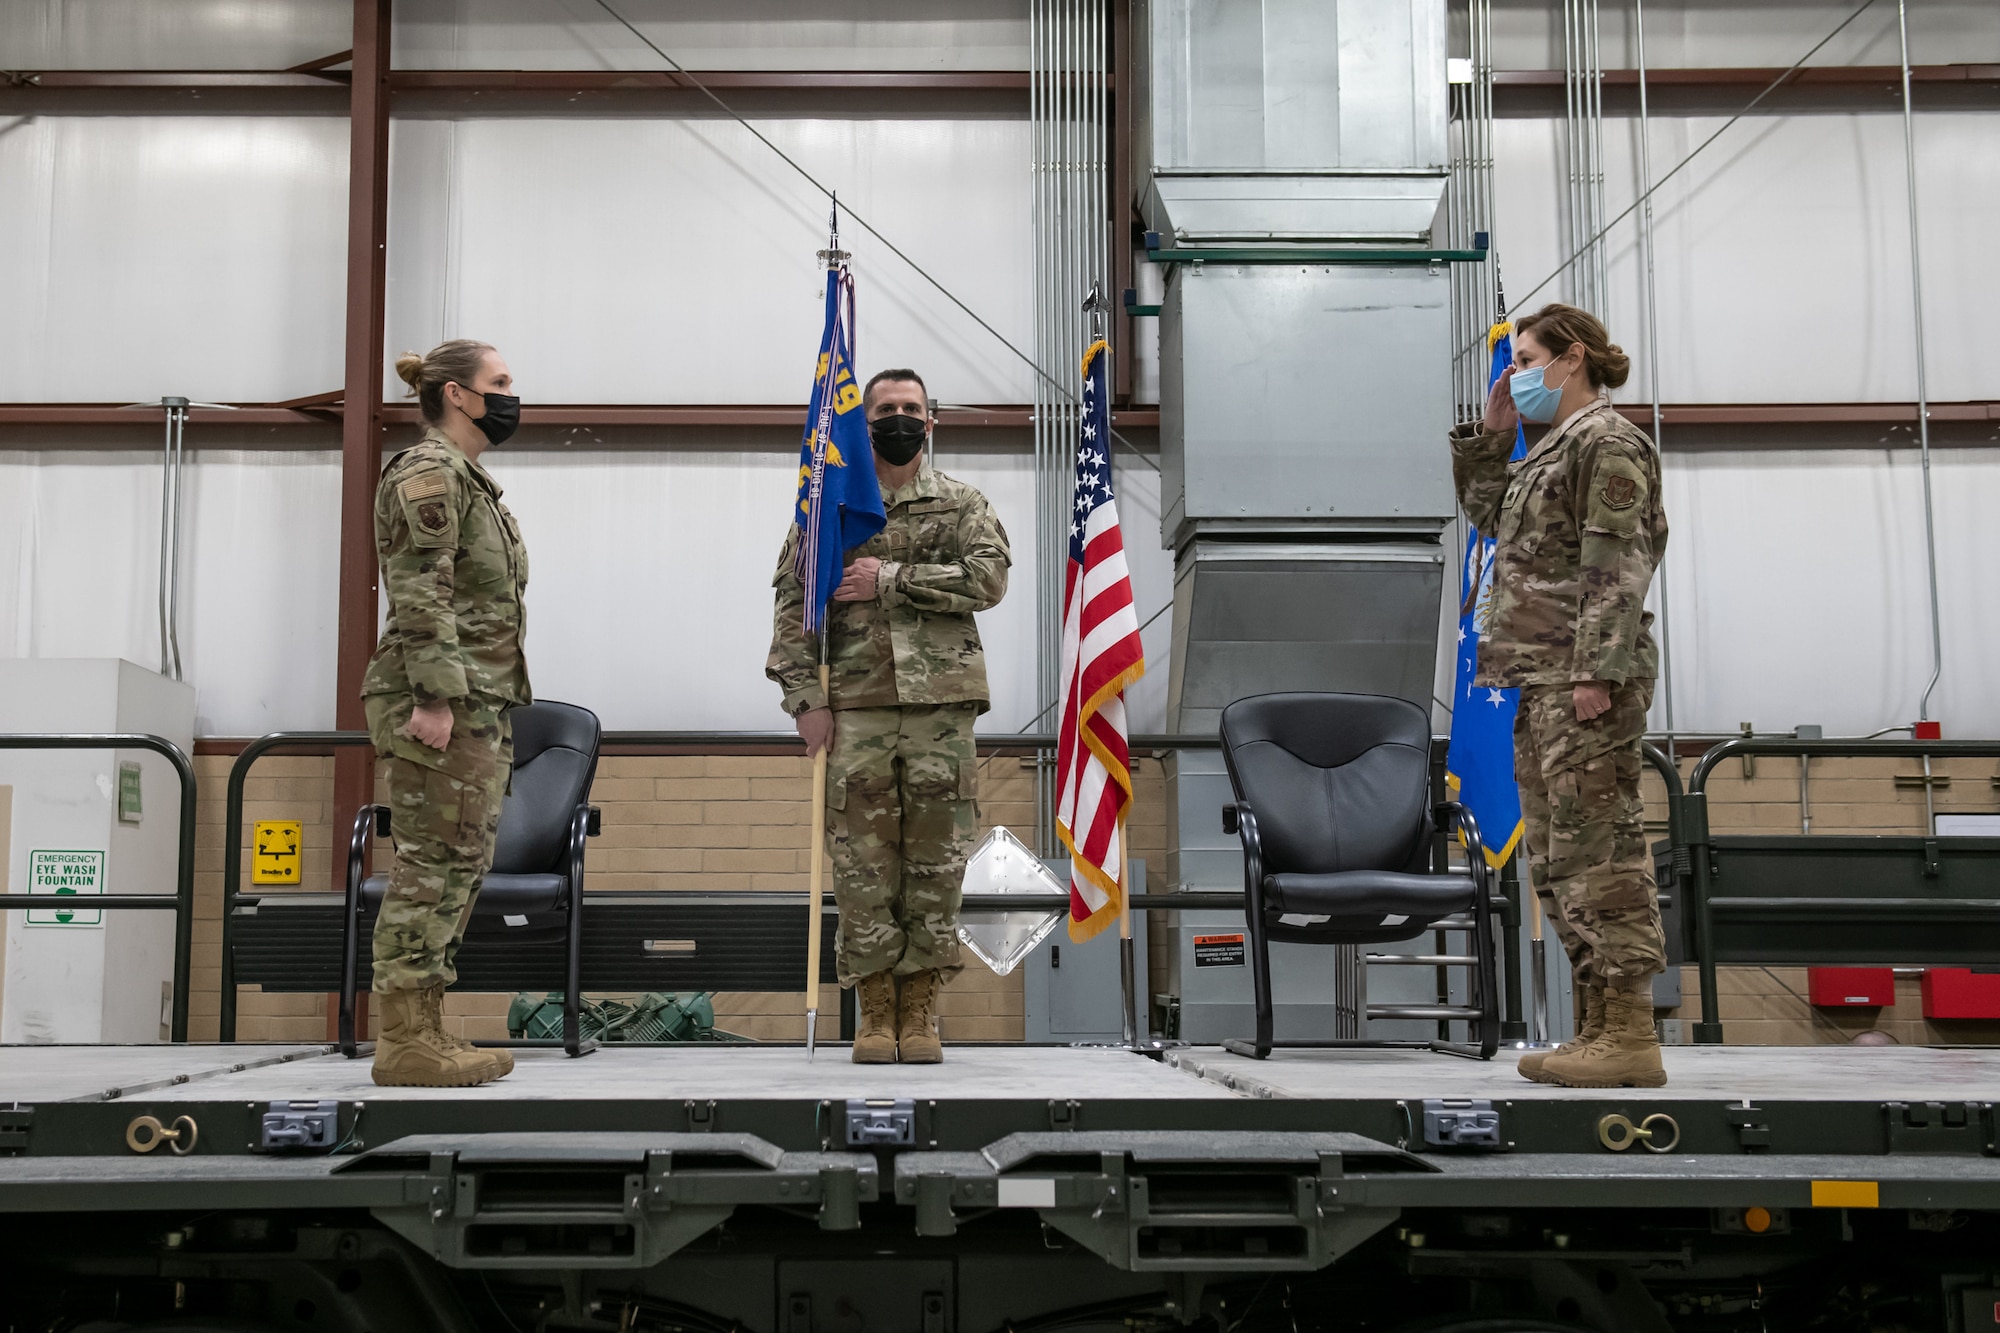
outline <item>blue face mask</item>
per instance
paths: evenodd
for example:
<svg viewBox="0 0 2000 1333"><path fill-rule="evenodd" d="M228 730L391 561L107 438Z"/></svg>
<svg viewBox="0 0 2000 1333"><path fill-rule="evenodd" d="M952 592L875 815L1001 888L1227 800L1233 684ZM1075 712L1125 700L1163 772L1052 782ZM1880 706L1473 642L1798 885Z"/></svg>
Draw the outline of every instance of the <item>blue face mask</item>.
<svg viewBox="0 0 2000 1333"><path fill-rule="evenodd" d="M1560 403L1563 385L1567 383L1568 375L1562 383L1552 388L1544 383L1545 366L1526 369L1517 369L1509 380L1509 387L1514 403L1521 417L1530 422L1547 423L1553 420Z"/></svg>

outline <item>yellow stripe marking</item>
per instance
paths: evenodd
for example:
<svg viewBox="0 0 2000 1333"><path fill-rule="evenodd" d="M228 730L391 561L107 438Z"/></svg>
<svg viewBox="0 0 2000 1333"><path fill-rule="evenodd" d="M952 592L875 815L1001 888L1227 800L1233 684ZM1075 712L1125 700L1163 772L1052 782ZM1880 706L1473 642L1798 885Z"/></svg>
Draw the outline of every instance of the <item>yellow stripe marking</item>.
<svg viewBox="0 0 2000 1333"><path fill-rule="evenodd" d="M1817 1208L1880 1208L1878 1181L1860 1181L1813 1180L1811 1184L1811 1204Z"/></svg>

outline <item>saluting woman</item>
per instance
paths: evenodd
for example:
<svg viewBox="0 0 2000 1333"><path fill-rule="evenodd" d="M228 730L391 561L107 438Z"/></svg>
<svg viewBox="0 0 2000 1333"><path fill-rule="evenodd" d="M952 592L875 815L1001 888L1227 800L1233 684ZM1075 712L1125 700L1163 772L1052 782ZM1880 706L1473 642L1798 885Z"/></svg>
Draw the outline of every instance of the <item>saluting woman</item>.
<svg viewBox="0 0 2000 1333"><path fill-rule="evenodd" d="M481 1050L450 1035L442 1027L441 1004L479 887L491 864L500 810L512 768L510 708L533 701L523 651L527 559L517 526L480 458L515 432L520 413L511 374L499 351L482 342L454 339L421 356L406 352L395 367L417 398L426 427L422 439L389 462L378 487L374 516L375 538L389 605L387 622L362 686L371 739L386 771L397 859L373 935L373 987L381 1014L372 1077L380 1085L457 1087L485 1083L511 1072L513 1060L504 1050Z"/></svg>
<svg viewBox="0 0 2000 1333"><path fill-rule="evenodd" d="M1577 1038L1545 1056L1523 1055L1519 1071L1531 1079L1580 1087L1662 1086L1666 1081L1653 1021L1651 978L1665 967L1664 942L1650 853L1641 821L1641 743L1660 661L1644 600L1668 540L1655 443L1612 408L1608 391L1625 383L1630 361L1594 315L1553 303L1515 324L1515 362L1494 385L1481 422L1456 428L1450 441L1459 501L1476 529L1497 536L1488 619L1481 627L1477 685L1520 688L1515 730L1515 759L1533 884L1572 962L1580 1021ZM1546 427L1518 464L1508 462L1522 420Z"/></svg>

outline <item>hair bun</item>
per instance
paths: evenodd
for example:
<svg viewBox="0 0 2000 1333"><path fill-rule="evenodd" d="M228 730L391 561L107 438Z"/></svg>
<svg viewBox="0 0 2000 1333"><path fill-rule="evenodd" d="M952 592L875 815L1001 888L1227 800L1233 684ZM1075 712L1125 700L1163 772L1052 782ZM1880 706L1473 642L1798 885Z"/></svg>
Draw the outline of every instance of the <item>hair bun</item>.
<svg viewBox="0 0 2000 1333"><path fill-rule="evenodd" d="M411 352L405 352L398 357L394 364L397 376L413 389L419 388L425 358L421 355Z"/></svg>
<svg viewBox="0 0 2000 1333"><path fill-rule="evenodd" d="M1608 344L1607 354L1599 358L1600 382L1611 389L1622 387L1628 381L1630 370L1630 358L1618 344Z"/></svg>

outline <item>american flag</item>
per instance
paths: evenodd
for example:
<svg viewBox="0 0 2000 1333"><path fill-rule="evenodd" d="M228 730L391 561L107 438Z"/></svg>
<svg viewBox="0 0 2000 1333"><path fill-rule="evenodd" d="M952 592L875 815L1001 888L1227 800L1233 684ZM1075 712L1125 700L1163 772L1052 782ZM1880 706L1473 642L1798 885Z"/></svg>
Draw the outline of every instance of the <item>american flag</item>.
<svg viewBox="0 0 2000 1333"><path fill-rule="evenodd" d="M1088 940L1120 915L1123 899L1125 814L1132 800L1124 689L1144 674L1143 650L1112 486L1107 382L1108 348L1102 340L1092 344L1083 361L1084 395L1073 488L1062 644L1062 718L1058 736L1058 832L1071 854L1070 938Z"/></svg>

